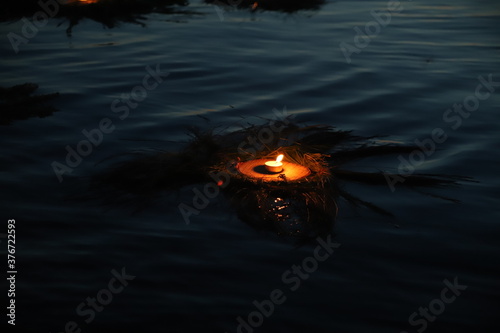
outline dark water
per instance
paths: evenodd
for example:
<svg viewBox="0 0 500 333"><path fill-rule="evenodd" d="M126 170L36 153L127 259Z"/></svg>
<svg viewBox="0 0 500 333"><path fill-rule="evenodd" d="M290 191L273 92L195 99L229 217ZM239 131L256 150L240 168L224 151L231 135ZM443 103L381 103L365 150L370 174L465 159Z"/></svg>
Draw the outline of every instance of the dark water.
<svg viewBox="0 0 500 333"><path fill-rule="evenodd" d="M328 1L316 11L300 11L289 14L273 11L226 10L222 22L212 5L195 2L184 8L196 14L144 14L146 27L123 22L110 29L90 19L81 20L68 37L64 18L54 18L15 53L6 37L9 32L21 33L23 21L4 22L1 26L1 85L5 87L28 82L38 83L40 94L60 92L61 96L50 103L59 110L49 117L15 121L0 128L2 162L0 167L2 232L6 232L8 219L16 219L16 327L41 332L63 332L67 322L74 321L83 332L237 332L239 315L246 319L256 308L253 302L267 300L274 289L281 289L286 299L254 332L414 332L425 327L421 314L413 318L421 322L412 326L408 317L431 304L439 314L429 318L426 332L498 332L499 294L498 197L499 83L469 116L442 119L448 109L474 95L481 76L500 83L500 7L496 1L442 1L402 1L402 10L391 14L391 21L347 62L339 46L342 41L354 46L355 28L374 20L369 11L386 11L387 1ZM342 245L298 286L282 279L282 274L312 255L317 244L298 247L277 235L257 231L240 221L223 196L219 196L187 226L177 208L180 202L192 202L192 186L165 194L154 204L136 215L127 207L104 207L94 202L69 199L85 193L89 180L106 157L143 149L178 150L187 139L186 126L210 127L220 124L232 130L245 119L258 124L286 106L295 119L310 124L327 124L363 135L390 135L385 139L408 143L431 138L434 129L441 128L448 137L418 168L418 172L466 175L479 181L431 192L461 200L460 205L399 187L392 193L389 187L349 183L344 185L347 190L396 214L392 220L363 208L355 209L340 200L334 240ZM115 127L60 184L50 163L65 161L67 144L75 149L84 136L81 131L95 129L103 118L109 118ZM122 267L135 278L87 323L75 309L89 297L95 297ZM171 73L122 119L112 109L113 101L143 82L147 66ZM397 155L383 160L364 160L351 165L352 169L398 171ZM442 310L439 306L445 279L453 281L468 287ZM2 240L2 253L6 254L6 240ZM481 88L484 97L489 90Z"/></svg>

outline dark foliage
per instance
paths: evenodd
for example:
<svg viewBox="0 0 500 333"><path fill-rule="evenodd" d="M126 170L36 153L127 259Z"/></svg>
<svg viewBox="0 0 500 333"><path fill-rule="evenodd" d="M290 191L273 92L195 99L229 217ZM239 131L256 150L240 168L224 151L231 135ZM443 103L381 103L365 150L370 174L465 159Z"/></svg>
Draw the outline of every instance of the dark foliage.
<svg viewBox="0 0 500 333"><path fill-rule="evenodd" d="M42 118L54 114L52 113L58 110L46 103L59 95L59 93L46 94L42 95L32 95L37 88L38 90L38 85L33 83L27 83L7 88L0 87L0 125L8 125L17 120L22 120L34 117L38 117Z"/></svg>
<svg viewBox="0 0 500 333"><path fill-rule="evenodd" d="M415 146L386 144L381 144L374 138L356 136L349 132L322 125L302 126L288 122L279 126L282 130L270 140L250 153L241 149L240 143L250 136L255 136L267 126L250 125L240 130L217 135L212 131L205 132L197 129L191 129L192 141L178 153L160 152L149 154L130 160L126 159L92 178L94 189L101 193L106 193L106 203L134 203L142 208L161 192L177 189L190 185L212 183L220 188L236 211L241 220L257 229L271 230L281 235L291 236L305 242L330 232L335 221L338 209L337 199L342 198L356 207L364 207L386 216L393 216L385 209L345 191L339 181L351 181L373 185L387 186L387 176L401 176L380 172L357 172L341 168L345 163L367 157L391 154L407 154L419 148ZM265 182L242 175L235 169L238 163L245 160L263 158L272 158L279 153L286 155L285 159L307 167L312 171L310 175L297 181ZM404 175L404 181L398 185L415 188L451 186L472 179L458 176L420 174ZM209 173L223 175L217 185ZM434 194L422 192L438 198L458 202L453 199Z"/></svg>
<svg viewBox="0 0 500 333"><path fill-rule="evenodd" d="M292 13L301 10L318 10L325 2L325 0L205 0L205 2L211 4L223 7L231 7L241 9L250 9L254 11L262 10L269 11L276 11L288 13Z"/></svg>
<svg viewBox="0 0 500 333"><path fill-rule="evenodd" d="M40 12L45 12L49 17L62 18L70 22L67 31L68 35L72 34L73 27L77 25L82 19L90 19L100 23L108 28L112 28L116 26L121 22L134 23L145 27L146 15L151 13L174 14L200 14L195 12L182 9L190 3L186 0L99 0L94 2L90 1L69 0L64 5L51 6L48 14L39 4L39 0L28 0L26 1L9 1L2 5L3 9L0 15L0 21L12 21L21 19L23 17L32 18L35 13Z"/></svg>

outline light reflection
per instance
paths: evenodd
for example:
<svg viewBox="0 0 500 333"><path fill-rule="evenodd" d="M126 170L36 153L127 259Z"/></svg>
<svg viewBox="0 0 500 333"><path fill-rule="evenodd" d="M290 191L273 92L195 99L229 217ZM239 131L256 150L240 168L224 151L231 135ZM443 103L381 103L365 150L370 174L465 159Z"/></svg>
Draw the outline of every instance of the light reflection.
<svg viewBox="0 0 500 333"><path fill-rule="evenodd" d="M259 230L268 230L285 237L291 237L299 242L307 242L314 239L318 236L323 236L329 233L336 219L337 211L335 202L336 198L335 191L330 191L320 186L316 187L295 189L280 189L262 184L257 187L246 187L243 192L240 186L230 186L225 193L237 211L238 217L246 223Z"/></svg>
<svg viewBox="0 0 500 333"><path fill-rule="evenodd" d="M89 4L93 4L98 2L101 0L67 0L66 3L69 4L80 4L84 5Z"/></svg>

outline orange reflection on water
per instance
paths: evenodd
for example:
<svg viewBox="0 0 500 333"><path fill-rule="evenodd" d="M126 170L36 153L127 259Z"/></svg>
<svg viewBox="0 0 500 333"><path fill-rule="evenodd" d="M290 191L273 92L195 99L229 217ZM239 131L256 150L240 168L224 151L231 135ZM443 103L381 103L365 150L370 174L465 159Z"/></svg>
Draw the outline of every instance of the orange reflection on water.
<svg viewBox="0 0 500 333"><path fill-rule="evenodd" d="M67 4L91 4L99 2L101 0L67 0Z"/></svg>

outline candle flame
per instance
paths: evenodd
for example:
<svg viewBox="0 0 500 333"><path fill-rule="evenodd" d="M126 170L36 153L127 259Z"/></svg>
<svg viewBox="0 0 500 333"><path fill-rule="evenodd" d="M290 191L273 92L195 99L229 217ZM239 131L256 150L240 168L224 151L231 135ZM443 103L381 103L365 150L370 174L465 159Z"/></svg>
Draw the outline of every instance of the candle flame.
<svg viewBox="0 0 500 333"><path fill-rule="evenodd" d="M276 158L276 162L281 162L283 159L284 156L285 155L281 154Z"/></svg>
<svg viewBox="0 0 500 333"><path fill-rule="evenodd" d="M91 4L99 2L101 0L67 0L66 4Z"/></svg>

